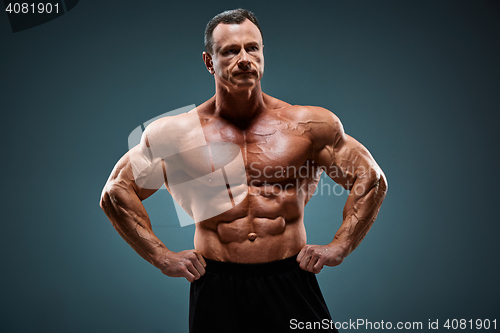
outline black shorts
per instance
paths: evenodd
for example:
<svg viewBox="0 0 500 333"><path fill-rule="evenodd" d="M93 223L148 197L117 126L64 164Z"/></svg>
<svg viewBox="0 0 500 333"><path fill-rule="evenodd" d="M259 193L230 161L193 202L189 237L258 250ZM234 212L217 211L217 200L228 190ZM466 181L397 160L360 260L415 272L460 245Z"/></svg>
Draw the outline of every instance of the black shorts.
<svg viewBox="0 0 500 333"><path fill-rule="evenodd" d="M189 318L189 328L191 333L206 332L283 332L292 331L296 332L301 322L304 326L308 322L320 324L312 324L322 332L338 332L334 329L324 329L327 325L331 327L331 317L319 287L315 274L302 270L296 262L296 255L287 259L266 263L251 264L229 263L205 259L207 264L205 275L191 284L190 291Z"/></svg>

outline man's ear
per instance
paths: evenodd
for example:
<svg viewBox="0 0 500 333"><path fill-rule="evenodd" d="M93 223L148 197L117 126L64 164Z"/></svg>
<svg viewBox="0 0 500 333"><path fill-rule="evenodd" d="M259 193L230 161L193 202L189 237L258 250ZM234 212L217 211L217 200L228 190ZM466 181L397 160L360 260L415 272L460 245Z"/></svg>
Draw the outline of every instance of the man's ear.
<svg viewBox="0 0 500 333"><path fill-rule="evenodd" d="M212 74L214 74L213 62L212 61L211 55L206 52L203 52L202 56L203 58L203 60L208 71Z"/></svg>

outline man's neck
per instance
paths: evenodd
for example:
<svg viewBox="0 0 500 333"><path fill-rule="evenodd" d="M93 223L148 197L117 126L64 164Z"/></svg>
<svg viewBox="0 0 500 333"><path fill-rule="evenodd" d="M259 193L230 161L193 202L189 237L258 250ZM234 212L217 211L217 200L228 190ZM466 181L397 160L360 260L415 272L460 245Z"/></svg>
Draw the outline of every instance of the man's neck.
<svg viewBox="0 0 500 333"><path fill-rule="evenodd" d="M234 92L231 92L224 88L218 87L216 85L215 104L215 115L225 119L233 123L239 127L246 127L254 118L259 116L265 109L264 97L261 88L260 81L252 90L242 90Z"/></svg>

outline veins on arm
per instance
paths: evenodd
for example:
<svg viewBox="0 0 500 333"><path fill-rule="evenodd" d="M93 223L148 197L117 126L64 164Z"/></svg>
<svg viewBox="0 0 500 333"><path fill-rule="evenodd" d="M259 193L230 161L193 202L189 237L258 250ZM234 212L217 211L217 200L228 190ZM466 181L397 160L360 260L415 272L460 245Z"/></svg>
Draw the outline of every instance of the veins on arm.
<svg viewBox="0 0 500 333"><path fill-rule="evenodd" d="M101 198L101 207L109 218L113 226L129 245L142 257L150 263L155 264L155 259L161 248L166 248L160 240L154 235L148 215L142 203L143 200L153 194L157 190L142 188L136 184L134 174L132 163L141 155L137 152L140 148L136 147L122 157L115 167L103 191ZM145 160L141 158L141 163Z"/></svg>
<svg viewBox="0 0 500 333"><path fill-rule="evenodd" d="M329 177L350 192L343 211L343 222L332 241L345 248L346 255L353 251L364 238L374 222L387 192L387 181L382 171L366 148L360 143L345 133L339 119L332 115L330 119L333 133L319 132L321 145L315 152L314 157L324 169ZM321 141L326 138L327 142Z"/></svg>

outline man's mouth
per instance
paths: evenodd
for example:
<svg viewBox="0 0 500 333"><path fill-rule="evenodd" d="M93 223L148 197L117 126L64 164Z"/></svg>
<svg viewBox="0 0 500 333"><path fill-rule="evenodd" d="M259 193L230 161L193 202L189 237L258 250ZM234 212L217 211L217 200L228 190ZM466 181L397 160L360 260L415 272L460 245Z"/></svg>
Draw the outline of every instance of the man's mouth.
<svg viewBox="0 0 500 333"><path fill-rule="evenodd" d="M255 72L253 71L239 71L237 72L236 72L232 75L242 75L255 74Z"/></svg>

